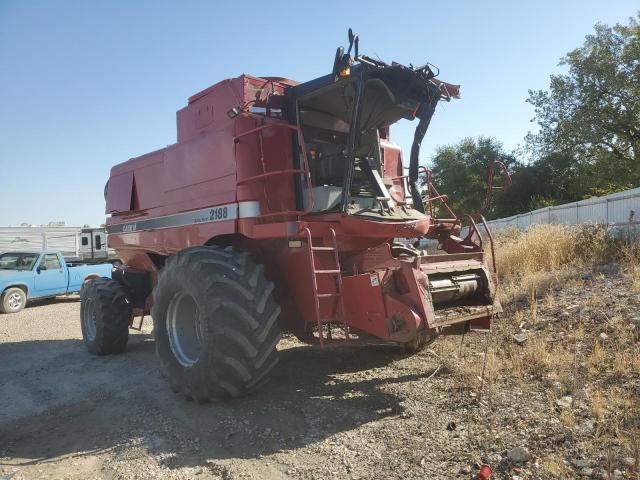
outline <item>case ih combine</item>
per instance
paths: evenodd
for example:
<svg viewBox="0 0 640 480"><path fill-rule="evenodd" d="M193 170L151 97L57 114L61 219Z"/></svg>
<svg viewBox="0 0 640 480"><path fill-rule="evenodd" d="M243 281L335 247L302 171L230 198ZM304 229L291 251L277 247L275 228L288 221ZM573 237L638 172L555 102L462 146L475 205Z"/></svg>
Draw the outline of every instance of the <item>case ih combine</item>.
<svg viewBox="0 0 640 480"><path fill-rule="evenodd" d="M177 112L177 143L113 167L105 192L109 242L127 265L114 271L113 279L98 279L86 284L82 292L81 321L84 339L91 353L104 354L123 352L134 317L152 314L157 354L164 374L175 390L196 401L243 395L260 387L278 362L276 346L282 331L290 331L303 341L320 345L394 343L413 351L439 334L463 332L471 328L486 329L497 310L495 267L488 269L476 220L487 226L480 215L457 218L432 184L430 172L418 165L420 145L438 102L458 97L458 87L437 80L430 64L419 68L385 63L358 53L358 38L350 33L349 51L338 48L331 74L303 83L277 77L241 76L218 83L189 98L187 106ZM390 140L389 127L400 119L418 119L406 176L403 170L401 149ZM412 247L410 241L436 239L443 253L431 255ZM463 223L469 227L465 238L459 237ZM447 218L437 218L436 212L445 212ZM421 196L418 185L422 184L426 193Z"/></svg>

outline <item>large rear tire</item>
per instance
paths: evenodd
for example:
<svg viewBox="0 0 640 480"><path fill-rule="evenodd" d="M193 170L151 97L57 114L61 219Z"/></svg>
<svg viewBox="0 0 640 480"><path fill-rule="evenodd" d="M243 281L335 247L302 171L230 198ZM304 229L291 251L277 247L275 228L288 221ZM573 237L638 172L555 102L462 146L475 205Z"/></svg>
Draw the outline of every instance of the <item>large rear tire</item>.
<svg viewBox="0 0 640 480"><path fill-rule="evenodd" d="M132 308L125 289L120 283L112 279L102 277L86 281L81 290L81 327L84 341L89 352L96 355L116 354L125 351L128 341L128 331L132 313Z"/></svg>
<svg viewBox="0 0 640 480"><path fill-rule="evenodd" d="M263 266L254 263L246 253L234 251L231 247L192 247L184 250L169 258L160 273L159 280L154 292L154 304L152 311L156 349L164 375L174 390L199 403L224 398L241 396L256 390L268 381L269 374L278 362L276 346L280 338L278 320L280 308L273 299L274 284L265 278Z"/></svg>

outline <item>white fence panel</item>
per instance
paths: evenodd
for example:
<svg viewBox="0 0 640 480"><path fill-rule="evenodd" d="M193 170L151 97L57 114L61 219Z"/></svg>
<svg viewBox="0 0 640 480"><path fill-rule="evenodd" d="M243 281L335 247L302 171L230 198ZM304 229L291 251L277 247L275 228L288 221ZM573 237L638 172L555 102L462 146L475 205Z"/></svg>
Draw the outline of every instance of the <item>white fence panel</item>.
<svg viewBox="0 0 640 480"><path fill-rule="evenodd" d="M514 226L519 229L525 229L532 225L539 224L603 224L611 226L614 230L631 236L640 234L640 187L626 191L556 206L543 208L530 212L506 218L493 220L488 222L492 229L497 230Z"/></svg>

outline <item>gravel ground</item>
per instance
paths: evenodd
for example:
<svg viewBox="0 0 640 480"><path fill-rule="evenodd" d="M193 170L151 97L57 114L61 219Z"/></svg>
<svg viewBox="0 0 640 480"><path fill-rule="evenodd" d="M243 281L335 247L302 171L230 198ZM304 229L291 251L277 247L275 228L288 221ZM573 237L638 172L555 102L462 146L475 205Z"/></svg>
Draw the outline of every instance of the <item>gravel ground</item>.
<svg viewBox="0 0 640 480"><path fill-rule="evenodd" d="M135 479L167 478L240 479L416 478L471 479L480 464L487 461L497 470L492 478L575 478L559 469L557 475L537 469L549 454L558 454L571 469L572 441L556 418L548 385L534 380L486 390L492 394L478 401L478 389L463 385L453 368L460 343L459 337L438 339L431 349L412 356L379 348L317 349L285 337L279 346L281 361L271 383L251 397L216 404L196 405L173 393L158 373L149 322L141 333L132 333L126 354L98 358L87 353L81 339L78 298L72 296L33 305L16 315L0 315L0 478ZM468 334L464 342L465 359L480 364L488 334ZM602 286L591 284L586 287L601 291Z"/></svg>

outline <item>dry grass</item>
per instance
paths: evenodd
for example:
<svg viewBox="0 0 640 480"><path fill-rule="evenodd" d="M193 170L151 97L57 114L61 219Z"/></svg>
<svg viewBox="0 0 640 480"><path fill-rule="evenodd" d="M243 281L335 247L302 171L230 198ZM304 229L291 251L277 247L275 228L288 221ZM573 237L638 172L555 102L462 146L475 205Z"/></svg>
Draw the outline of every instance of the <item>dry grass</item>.
<svg viewBox="0 0 640 480"><path fill-rule="evenodd" d="M597 263L605 263L615 258L615 244L610 240L604 227L598 226L536 225L523 232L513 229L507 229L496 234L497 254L497 266L501 282L500 293L502 301L506 303L524 298L535 289L542 294L551 287L563 284L578 277L586 269Z"/></svg>
<svg viewBox="0 0 640 480"><path fill-rule="evenodd" d="M450 342L449 360L447 370L455 376L460 392L475 392L474 397L500 412L500 401L511 402L514 398L510 392L522 392L518 398L525 412L529 395L532 399L542 394L546 401L546 407L534 407L540 417L536 420L518 420L525 423L529 421L536 422L554 417L579 443L581 449L597 459L601 452L612 449L614 468L619 468L623 457L640 458L637 442L640 437L640 401L631 385L640 374L640 348L627 324L621 320L609 324L609 335L606 341L602 341L594 324L557 325L550 331L542 330L529 337L522 346L513 340L513 332L518 331L523 315L530 316L528 309L497 322L491 339L485 337L482 346L489 345L486 354L487 360L483 376L484 352L469 350L461 357L457 356L457 342ZM563 461L561 452L552 455L540 452L540 472L545 474L543 478L572 478L572 474ZM581 433L579 427L588 418L594 419L594 430L589 433ZM573 397L573 406L569 408L558 408L557 401L566 396ZM573 458L572 450L568 450L569 459ZM558 331L564 331L564 336L558 336ZM535 450L534 444L529 442L529 447Z"/></svg>
<svg viewBox="0 0 640 480"><path fill-rule="evenodd" d="M633 289L640 293L640 239L628 245L611 238L606 228L600 225L588 226L564 225L535 225L523 232L513 228L502 230L496 234L497 255L497 266L501 282L501 300L505 302L526 298L535 289L542 294L551 287L562 285L578 278L594 265L615 262L619 264L622 272L630 279Z"/></svg>
<svg viewBox="0 0 640 480"><path fill-rule="evenodd" d="M626 245L621 248L620 263L623 271L630 280L633 288L636 292L640 292L640 238L633 243Z"/></svg>
<svg viewBox="0 0 640 480"><path fill-rule="evenodd" d="M610 442L618 443L627 446L628 452L632 452L635 438L639 432L637 421L637 414L638 402L633 393L619 387L612 387L605 390L597 389L591 393L591 409L596 421L595 442L605 445Z"/></svg>
<svg viewBox="0 0 640 480"><path fill-rule="evenodd" d="M549 478L571 478L571 473L566 467L561 456L554 454L549 455L540 460L540 471L544 474Z"/></svg>
<svg viewBox="0 0 640 480"><path fill-rule="evenodd" d="M621 457L633 457L640 466L640 401L635 386L640 375L640 332L629 323L628 314L620 314L616 308L624 308L626 296L616 297L617 293L627 293L627 284L640 293L640 240L628 246L610 239L605 228L541 225L524 232L504 231L497 236L497 256L501 298L508 311L495 325L491 337L484 339L483 345L459 357L457 342L449 344L449 352L441 351L444 358L451 354L453 359L447 369L458 378L460 389L479 393L483 385L483 401L491 403L510 396L508 392L516 391L542 394L548 403L542 416L553 417L572 434L581 447L595 456L609 451L611 466L600 466L608 471L621 466ZM570 478L572 474L561 454L548 452L540 460L540 471L550 478ZM602 289L614 277L591 275L583 280L585 273L597 272L596 265L618 263L621 276L616 279L624 284L610 290ZM573 396L572 408L558 408L557 400L565 396ZM596 426L590 434L580 428L586 418L592 418ZM519 345L514 339L514 333L528 332L526 341ZM634 468L626 470L627 478L640 478Z"/></svg>

